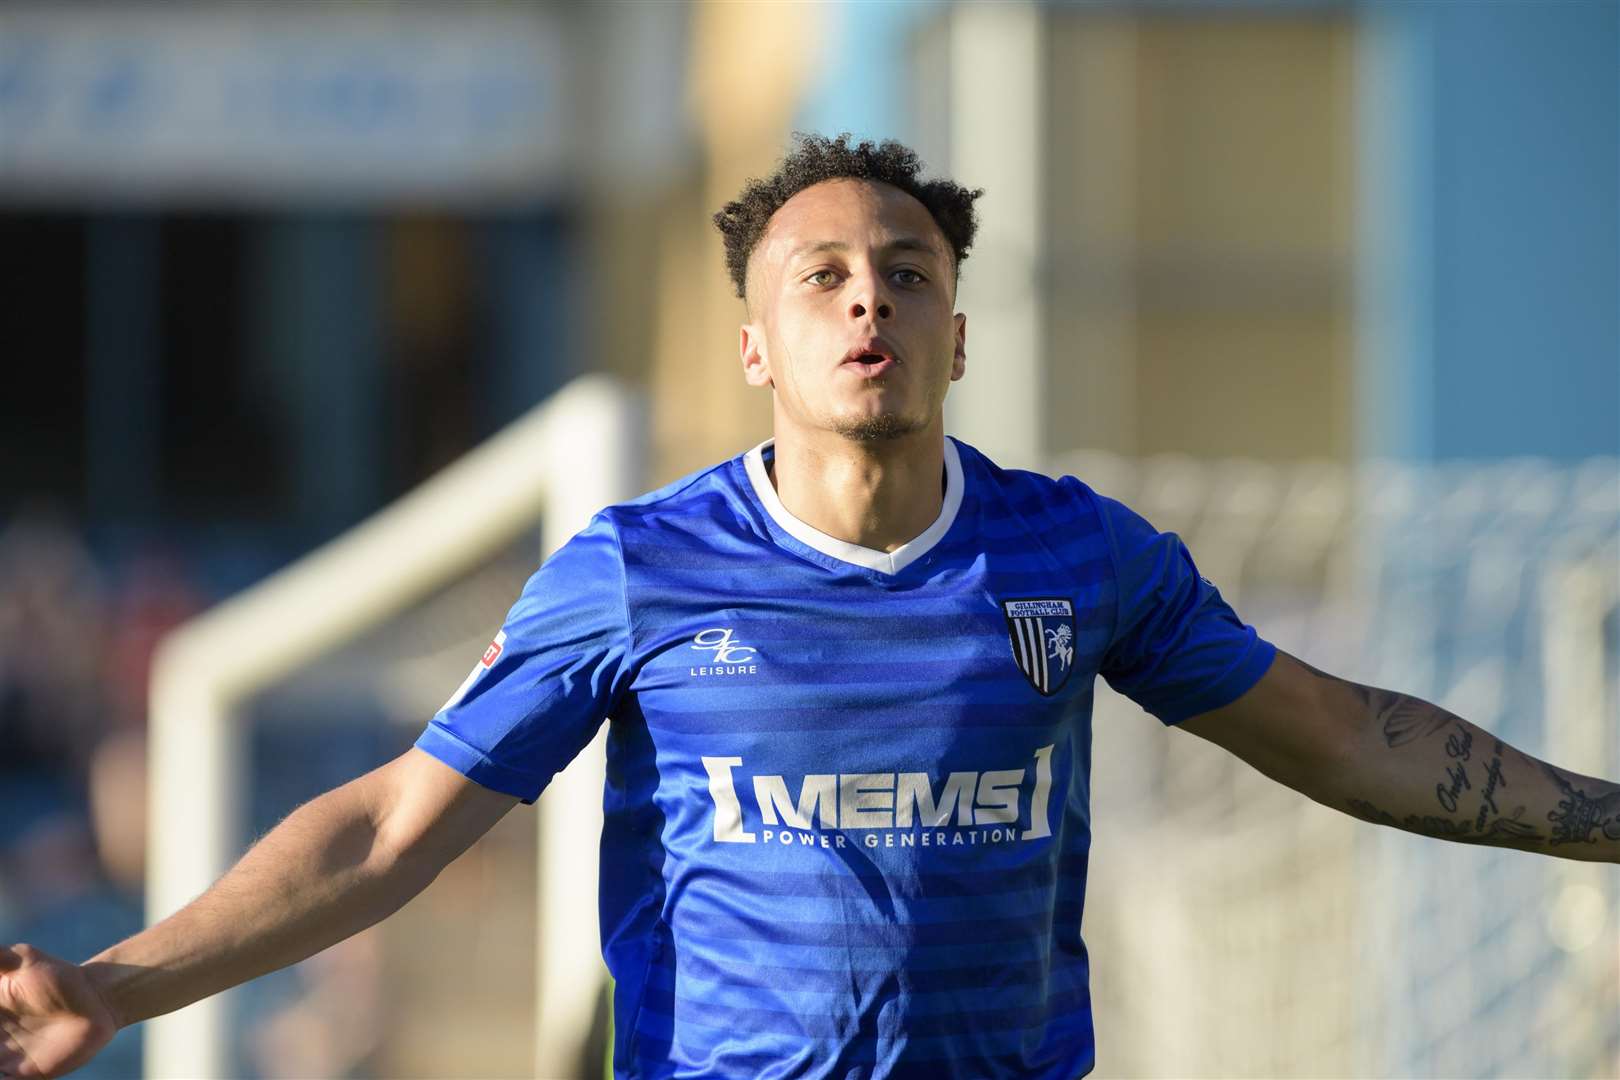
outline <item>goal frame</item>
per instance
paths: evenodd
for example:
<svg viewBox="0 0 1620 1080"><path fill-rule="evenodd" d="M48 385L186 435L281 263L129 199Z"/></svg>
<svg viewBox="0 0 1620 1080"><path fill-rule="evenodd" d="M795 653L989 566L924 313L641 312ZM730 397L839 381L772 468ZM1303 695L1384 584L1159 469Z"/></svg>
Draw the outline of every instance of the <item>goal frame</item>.
<svg viewBox="0 0 1620 1080"><path fill-rule="evenodd" d="M390 506L277 573L183 624L163 640L154 658L150 694L147 910L149 924L169 915L218 880L240 853L245 840L246 726L244 707L254 694L393 617L504 549L538 523L542 558L559 548L602 507L638 494L645 460L643 403L637 394L606 376L590 375L576 380ZM537 1012L534 1034L536 1076L566 1073L591 1025L597 995L579 993L581 985L600 985L607 975L601 961L595 890L580 890L576 883L597 879L605 732L553 781L539 801ZM227 1077L230 1070L227 995L217 995L147 1023L143 1055L146 1076Z"/></svg>

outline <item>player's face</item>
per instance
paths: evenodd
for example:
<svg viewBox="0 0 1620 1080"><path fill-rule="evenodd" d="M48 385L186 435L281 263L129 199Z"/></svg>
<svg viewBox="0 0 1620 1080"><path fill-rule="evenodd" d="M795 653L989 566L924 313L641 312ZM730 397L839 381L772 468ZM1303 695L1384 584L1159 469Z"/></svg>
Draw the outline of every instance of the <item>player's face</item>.
<svg viewBox="0 0 1620 1080"><path fill-rule="evenodd" d="M748 282L750 323L741 328L741 347L745 376L752 385L774 387L778 435L785 425L863 440L895 438L942 425L943 404L949 384L964 372L965 316L953 313L954 275L947 243L929 212L914 198L887 183L837 179L817 184L795 195L776 212L751 261Z"/></svg>

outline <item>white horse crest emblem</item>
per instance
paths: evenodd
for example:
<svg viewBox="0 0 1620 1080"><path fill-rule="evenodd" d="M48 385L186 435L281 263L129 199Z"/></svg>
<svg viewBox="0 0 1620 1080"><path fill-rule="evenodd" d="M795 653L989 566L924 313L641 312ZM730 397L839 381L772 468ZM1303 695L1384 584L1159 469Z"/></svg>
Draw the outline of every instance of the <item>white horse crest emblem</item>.
<svg viewBox="0 0 1620 1080"><path fill-rule="evenodd" d="M1072 604L1067 598L1003 600L1002 607L1007 620L1013 657L1020 670L1036 691L1046 697L1057 693L1067 681L1074 661L1074 616Z"/></svg>

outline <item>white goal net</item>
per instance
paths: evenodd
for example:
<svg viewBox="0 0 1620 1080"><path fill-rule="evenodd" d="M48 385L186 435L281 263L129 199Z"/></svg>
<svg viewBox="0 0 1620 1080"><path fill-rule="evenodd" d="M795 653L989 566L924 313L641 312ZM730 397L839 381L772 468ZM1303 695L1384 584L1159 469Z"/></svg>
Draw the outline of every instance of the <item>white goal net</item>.
<svg viewBox="0 0 1620 1080"><path fill-rule="evenodd" d="M1620 883L1608 867L1424 839L1359 823L1292 794L1202 740L1171 733L1099 684L1093 790L1096 841L1084 931L1093 959L1100 1076L1318 1077L1370 1076L1588 1077L1620 1075ZM1056 463L1185 537L1202 570L1261 632L1287 650L1333 673L1433 699L1525 749L1578 772L1613 777L1620 769L1620 463L1607 458L1567 467L1532 461L1416 467L1202 463L1169 458L1137 463L1086 454Z"/></svg>

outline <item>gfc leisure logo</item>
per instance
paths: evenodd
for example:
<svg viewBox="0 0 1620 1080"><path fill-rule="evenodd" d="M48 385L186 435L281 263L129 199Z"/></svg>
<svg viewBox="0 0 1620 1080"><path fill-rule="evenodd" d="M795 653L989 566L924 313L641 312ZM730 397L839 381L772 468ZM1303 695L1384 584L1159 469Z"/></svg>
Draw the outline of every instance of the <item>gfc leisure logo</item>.
<svg viewBox="0 0 1620 1080"><path fill-rule="evenodd" d="M713 838L716 843L750 844L761 843L810 848L843 848L852 843L869 848L958 847L1027 841L1050 837L1049 805L1052 782L1052 744L1034 751L1033 783L1026 788L1029 768L950 772L938 786L926 772L833 773L805 775L798 780L796 797L787 777L776 773L751 776L751 800L738 793L738 773L746 767L741 756L702 757L714 810Z"/></svg>
<svg viewBox="0 0 1620 1080"><path fill-rule="evenodd" d="M689 676L728 676L757 674L757 649L741 644L734 639L734 629L718 627L704 630L695 635L689 647L695 650L713 653L713 663L708 665L694 665L690 667Z"/></svg>

